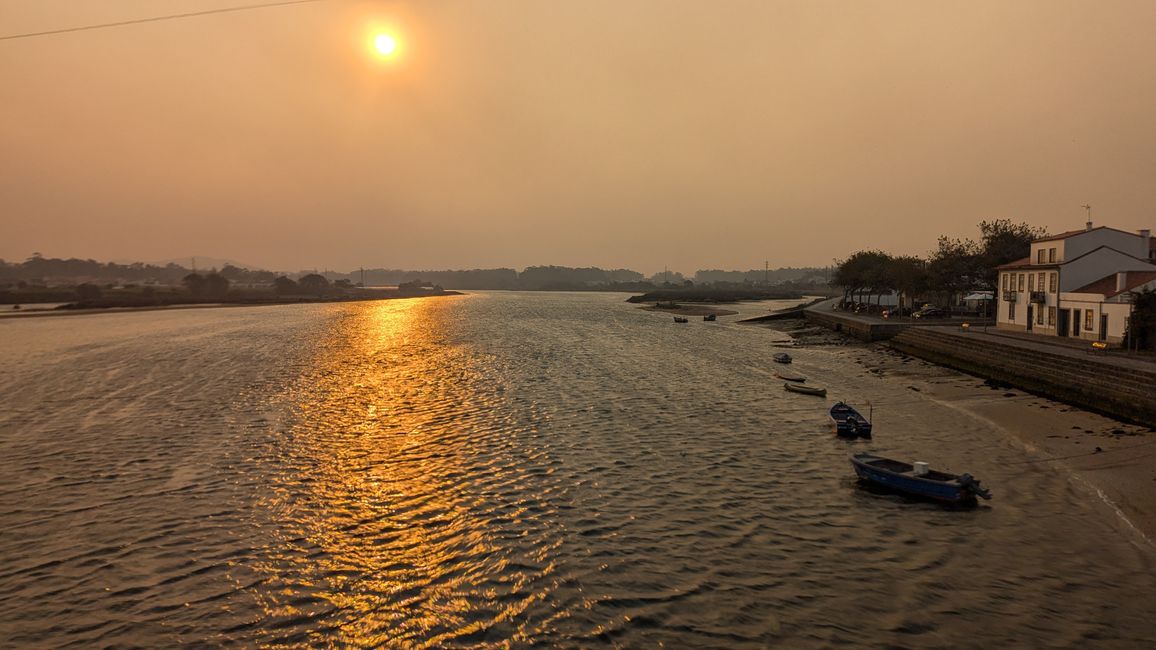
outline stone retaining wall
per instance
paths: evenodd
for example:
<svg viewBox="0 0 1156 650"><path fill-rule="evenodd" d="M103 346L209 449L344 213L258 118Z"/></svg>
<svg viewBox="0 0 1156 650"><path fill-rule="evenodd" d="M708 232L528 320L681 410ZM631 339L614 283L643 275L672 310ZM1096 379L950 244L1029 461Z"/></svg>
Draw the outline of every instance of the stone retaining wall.
<svg viewBox="0 0 1156 650"><path fill-rule="evenodd" d="M893 337L889 344L893 348L920 358L982 377L1002 381L1024 390L1142 425L1156 428L1156 370L1146 371L1121 367L1089 354L1086 359L1062 354L1051 354L1010 344L968 338L966 334L958 334L924 328L910 328Z"/></svg>
<svg viewBox="0 0 1156 650"><path fill-rule="evenodd" d="M868 342L889 339L913 325L909 323L895 322L872 322L848 316L844 316L839 312L816 309L807 309L804 316L808 322L814 323Z"/></svg>

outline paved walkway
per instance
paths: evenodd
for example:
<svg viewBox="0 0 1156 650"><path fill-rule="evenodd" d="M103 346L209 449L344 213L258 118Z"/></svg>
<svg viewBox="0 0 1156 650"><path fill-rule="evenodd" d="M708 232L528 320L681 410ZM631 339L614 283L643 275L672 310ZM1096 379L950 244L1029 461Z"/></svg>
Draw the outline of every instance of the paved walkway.
<svg viewBox="0 0 1156 650"><path fill-rule="evenodd" d="M866 325L908 325L956 336L1022 348L1069 358L1076 362L1085 362L1093 360L1126 368L1148 372L1156 372L1156 355L1132 353L1113 347L1104 353L1089 353L1091 341L1079 339L1038 335L998 329L993 325L985 326L965 318L959 317L951 321L915 321L906 318L884 319L878 316L833 310L839 299L834 298L806 308L806 310L836 316L843 320L854 321ZM971 327L965 333L958 325L967 321Z"/></svg>
<svg viewBox="0 0 1156 650"><path fill-rule="evenodd" d="M1090 353L1090 341L1084 340L1002 331L997 331L991 326L986 333L981 326L974 327L965 332L956 325L943 325L933 328L936 332L970 340L983 341L1025 349L1071 359L1074 362L1086 362L1091 360L1124 368L1148 372L1156 372L1156 357L1145 354L1128 353L1117 348L1101 353Z"/></svg>

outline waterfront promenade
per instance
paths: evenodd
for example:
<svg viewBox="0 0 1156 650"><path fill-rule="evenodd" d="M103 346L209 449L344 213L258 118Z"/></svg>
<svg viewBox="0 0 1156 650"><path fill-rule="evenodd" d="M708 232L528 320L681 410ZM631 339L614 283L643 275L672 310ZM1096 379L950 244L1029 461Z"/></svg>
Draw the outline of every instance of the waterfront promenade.
<svg viewBox="0 0 1156 650"><path fill-rule="evenodd" d="M1046 337L996 330L994 326L970 323L968 328L961 327L961 321L925 323L886 320L877 317L832 310L834 301L826 301L804 311L807 320L867 341L887 340L890 346L910 355L985 378L1003 382L1015 387L1127 421L1156 428L1156 361L1156 357L1128 353L1121 350L1093 351L1089 341Z"/></svg>

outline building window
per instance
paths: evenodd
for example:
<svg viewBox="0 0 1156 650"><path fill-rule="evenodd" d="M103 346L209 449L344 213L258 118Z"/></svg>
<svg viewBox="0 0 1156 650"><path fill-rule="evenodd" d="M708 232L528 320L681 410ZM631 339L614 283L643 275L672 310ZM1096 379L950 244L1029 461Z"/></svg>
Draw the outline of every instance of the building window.
<svg viewBox="0 0 1156 650"><path fill-rule="evenodd" d="M1093 328L1093 310L1085 310L1085 315L1084 330L1090 332Z"/></svg>
<svg viewBox="0 0 1156 650"><path fill-rule="evenodd" d="M1044 311L1041 307L1037 307L1036 312L1036 323L1040 325L1044 324Z"/></svg>
<svg viewBox="0 0 1156 650"><path fill-rule="evenodd" d="M1011 323L1015 321L1015 308L1016 302L1008 302L1008 319Z"/></svg>
<svg viewBox="0 0 1156 650"><path fill-rule="evenodd" d="M1023 292L1025 288L1025 274L1021 273L1018 276L1018 291Z"/></svg>
<svg viewBox="0 0 1156 650"><path fill-rule="evenodd" d="M1009 274L1005 273L1002 276L1002 290L1004 293L1008 293L1008 289L1009 281L1008 283Z"/></svg>
<svg viewBox="0 0 1156 650"><path fill-rule="evenodd" d="M1033 273L1028 275L1028 291L1035 291L1035 274Z"/></svg>
<svg viewBox="0 0 1156 650"><path fill-rule="evenodd" d="M1053 272L1049 274L1049 293L1056 293L1057 283L1057 273Z"/></svg>
<svg viewBox="0 0 1156 650"><path fill-rule="evenodd" d="M1047 319L1047 323L1049 327L1054 327L1056 318L1057 308L1053 306L1048 307Z"/></svg>
<svg viewBox="0 0 1156 650"><path fill-rule="evenodd" d="M1049 248L1048 251L1048 262L1053 264L1056 260L1056 248Z"/></svg>
<svg viewBox="0 0 1156 650"><path fill-rule="evenodd" d="M1037 264L1044 264L1044 256L1045 252L1043 248L1039 248L1037 252Z"/></svg>

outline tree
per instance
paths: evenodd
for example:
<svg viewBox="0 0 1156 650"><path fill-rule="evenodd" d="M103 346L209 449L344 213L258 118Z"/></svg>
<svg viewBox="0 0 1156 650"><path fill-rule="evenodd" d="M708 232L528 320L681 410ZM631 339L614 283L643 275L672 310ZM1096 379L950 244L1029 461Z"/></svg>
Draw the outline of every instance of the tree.
<svg viewBox="0 0 1156 650"><path fill-rule="evenodd" d="M299 289L298 283L287 277L281 276L274 279L273 282L274 291L279 295L290 295L298 293Z"/></svg>
<svg viewBox="0 0 1156 650"><path fill-rule="evenodd" d="M228 292L230 281L225 277L218 273L211 273L205 276L203 290L207 295L216 296L223 296Z"/></svg>
<svg viewBox="0 0 1156 650"><path fill-rule="evenodd" d="M858 251L839 264L831 283L843 288L845 301L855 294L867 290L873 291L883 287L886 283L885 269L890 259L889 255L880 251Z"/></svg>
<svg viewBox="0 0 1156 650"><path fill-rule="evenodd" d="M937 250L931 255L927 265L929 288L942 294L950 310L951 297L956 294L974 288L982 279L984 269L981 248L975 241L955 239L940 236Z"/></svg>
<svg viewBox="0 0 1156 650"><path fill-rule="evenodd" d="M1031 242L1047 235L1046 229L1032 226L1026 223L1013 223L1005 218L992 221L983 221L978 225L981 232L980 252L982 272L979 279L986 289L993 289L998 281L997 266L1018 260L1028 256L1031 250Z"/></svg>
<svg viewBox="0 0 1156 650"><path fill-rule="evenodd" d="M1126 340L1126 347L1130 349L1156 349L1156 290L1146 289L1132 294L1132 312L1127 323Z"/></svg>
<svg viewBox="0 0 1156 650"><path fill-rule="evenodd" d="M196 295L201 295L205 289L205 278L197 273L190 273L182 278L182 283L191 294Z"/></svg>
<svg viewBox="0 0 1156 650"><path fill-rule="evenodd" d="M902 297L906 297L910 300L917 294L927 289L928 281L927 262L915 256L900 256L889 259L885 272L890 288L896 290ZM898 306L903 307L902 300Z"/></svg>
<svg viewBox="0 0 1156 650"><path fill-rule="evenodd" d="M303 292L315 293L319 296L323 294L329 286L329 281L322 275L316 273L312 273L304 276L298 280L298 285Z"/></svg>
<svg viewBox="0 0 1156 650"><path fill-rule="evenodd" d="M88 283L84 283L77 286L76 289L78 300L82 302L89 302L99 300L102 296L102 291L99 286Z"/></svg>

